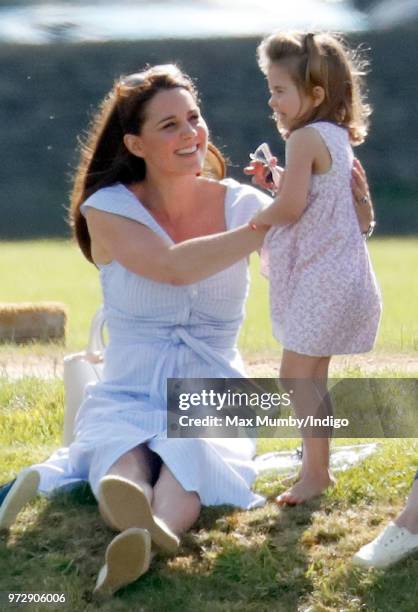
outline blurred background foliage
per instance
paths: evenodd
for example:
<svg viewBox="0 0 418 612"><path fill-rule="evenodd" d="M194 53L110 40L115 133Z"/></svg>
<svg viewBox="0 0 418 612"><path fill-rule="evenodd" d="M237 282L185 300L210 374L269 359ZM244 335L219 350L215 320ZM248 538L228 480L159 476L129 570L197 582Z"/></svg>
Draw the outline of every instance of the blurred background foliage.
<svg viewBox="0 0 418 612"><path fill-rule="evenodd" d="M267 104L267 87L255 61L255 50L260 38L233 39L177 40L36 45L0 44L0 157L0 182L2 186L2 221L0 225L0 237L14 239L69 235L65 219L72 174L77 161L77 139L85 130L94 109L119 75L136 71L146 64L177 62L194 78L201 94L203 111L211 130L213 139L230 161L229 174L239 180L245 180L242 171L250 153L261 141L267 141L283 162L283 145L275 130ZM366 143L355 150L356 154L366 166L374 196L380 234L412 234L418 232L418 181L416 154L418 80L416 74L416 58L418 54L418 40L415 27L403 27L395 30L349 34L349 41L353 46L362 45L371 62L371 71L368 78L369 98L374 110L370 135ZM361 9L371 2L356 1Z"/></svg>

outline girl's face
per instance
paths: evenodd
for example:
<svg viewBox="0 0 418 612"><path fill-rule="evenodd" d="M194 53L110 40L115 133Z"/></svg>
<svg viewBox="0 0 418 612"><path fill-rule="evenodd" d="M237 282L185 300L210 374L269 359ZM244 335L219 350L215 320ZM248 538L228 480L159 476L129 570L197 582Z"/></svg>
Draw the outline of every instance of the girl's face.
<svg viewBox="0 0 418 612"><path fill-rule="evenodd" d="M274 116L279 129L283 127L286 131L290 131L297 124L299 119L309 113L316 105L312 97L300 91L289 72L284 65L278 62L274 62L269 64L267 71L267 78L270 94L270 98L268 103L274 112Z"/></svg>
<svg viewBox="0 0 418 612"><path fill-rule="evenodd" d="M149 102L146 111L146 117L139 135L125 135L125 143L130 151L145 160L148 171L159 174L178 175L196 175L201 172L206 154L208 138L208 129L194 98L186 89L178 87L174 89L160 91Z"/></svg>

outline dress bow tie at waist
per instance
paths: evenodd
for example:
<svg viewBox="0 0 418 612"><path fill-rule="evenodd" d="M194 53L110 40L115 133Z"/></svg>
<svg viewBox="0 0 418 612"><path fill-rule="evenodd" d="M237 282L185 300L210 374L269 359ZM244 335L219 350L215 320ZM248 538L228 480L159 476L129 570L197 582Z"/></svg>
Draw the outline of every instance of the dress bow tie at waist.
<svg viewBox="0 0 418 612"><path fill-rule="evenodd" d="M166 393L166 386L161 385L161 380L165 380L174 377L177 353L176 349L171 348L183 344L187 346L206 362L212 368L214 367L223 372L223 377L237 378L242 378L243 374L237 369L231 366L227 359L226 359L210 345L202 340L195 338L184 326L178 325L169 330L166 338L169 344L166 350L162 350L156 364L150 387L150 397L165 405L167 400ZM159 391L164 388L164 395ZM153 334L155 338L159 339L158 335Z"/></svg>

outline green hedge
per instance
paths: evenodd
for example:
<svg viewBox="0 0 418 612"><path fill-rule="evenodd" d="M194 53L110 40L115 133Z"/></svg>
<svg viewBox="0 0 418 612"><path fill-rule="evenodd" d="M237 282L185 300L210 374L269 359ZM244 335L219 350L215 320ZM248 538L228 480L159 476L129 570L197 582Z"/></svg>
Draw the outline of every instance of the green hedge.
<svg viewBox="0 0 418 612"><path fill-rule="evenodd" d="M61 236L66 234L65 212L76 155L77 136L87 127L89 115L118 75L136 71L147 63L178 62L195 78L202 97L204 112L216 143L231 160L230 175L243 180L242 169L255 146L266 139L280 155L283 149L269 116L266 84L255 62L255 50L258 39L240 39L148 41L96 44L33 46L0 45L0 149L1 153L0 176L2 187L2 218L0 238L25 238L43 236ZM353 45L363 42L370 47L373 70L369 78L371 101L375 109L371 134L366 144L356 150L367 167L375 196L381 233L412 233L418 230L417 183L415 148L418 122L413 103L418 96L415 59L418 54L418 41L415 32L405 30L396 32L368 33L352 38Z"/></svg>

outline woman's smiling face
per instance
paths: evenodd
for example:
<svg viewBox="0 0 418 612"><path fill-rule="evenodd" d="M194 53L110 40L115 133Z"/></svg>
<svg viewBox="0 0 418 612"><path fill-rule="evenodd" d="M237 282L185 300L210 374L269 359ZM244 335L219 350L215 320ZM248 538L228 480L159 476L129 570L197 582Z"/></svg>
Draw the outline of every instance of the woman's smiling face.
<svg viewBox="0 0 418 612"><path fill-rule="evenodd" d="M208 129L195 99L186 89L178 87L160 91L147 103L145 119L139 135L125 135L125 145L129 141L128 148L136 155L144 159L149 173L183 175L195 175L201 173L207 149L208 137Z"/></svg>

